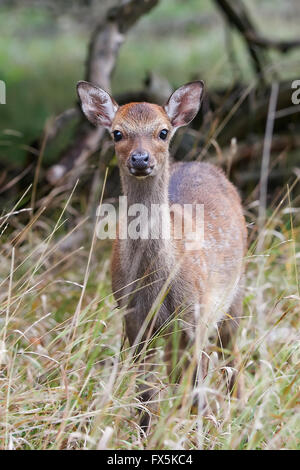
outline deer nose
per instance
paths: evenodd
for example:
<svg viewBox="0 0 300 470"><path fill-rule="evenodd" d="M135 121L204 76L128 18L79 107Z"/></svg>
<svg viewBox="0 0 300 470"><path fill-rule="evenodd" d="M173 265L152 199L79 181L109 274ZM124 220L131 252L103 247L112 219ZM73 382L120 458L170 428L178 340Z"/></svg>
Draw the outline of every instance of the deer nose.
<svg viewBox="0 0 300 470"><path fill-rule="evenodd" d="M143 169L147 168L149 163L149 155L147 152L143 151L136 151L131 154L131 164L134 169L142 170Z"/></svg>

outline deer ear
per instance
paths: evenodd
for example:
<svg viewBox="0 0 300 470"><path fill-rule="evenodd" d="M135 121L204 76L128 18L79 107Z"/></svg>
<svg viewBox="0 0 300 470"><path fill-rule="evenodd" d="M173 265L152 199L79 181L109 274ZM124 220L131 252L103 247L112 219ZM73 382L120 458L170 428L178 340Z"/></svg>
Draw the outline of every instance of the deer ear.
<svg viewBox="0 0 300 470"><path fill-rule="evenodd" d="M118 108L118 105L114 99L105 91L99 87L95 86L88 82L84 81L79 81L77 85L77 91L81 104L82 111L90 122L95 125L99 125L104 127L110 129L116 112Z"/></svg>
<svg viewBox="0 0 300 470"><path fill-rule="evenodd" d="M199 110L203 93L204 85L203 81L195 81L182 86L173 92L169 99L164 108L168 116L173 127L176 128L186 125L193 120Z"/></svg>

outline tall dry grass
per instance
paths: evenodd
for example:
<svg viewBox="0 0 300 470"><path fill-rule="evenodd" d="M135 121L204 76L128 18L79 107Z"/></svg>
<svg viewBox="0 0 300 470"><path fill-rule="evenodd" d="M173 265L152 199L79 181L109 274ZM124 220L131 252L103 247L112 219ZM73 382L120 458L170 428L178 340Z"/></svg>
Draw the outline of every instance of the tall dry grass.
<svg viewBox="0 0 300 470"><path fill-rule="evenodd" d="M74 213L73 202L76 197L76 188L56 210L56 219L41 210L33 215L28 204L19 209L26 195L0 217L1 247L0 312L0 448L5 449L231 449L295 449L300 447L300 410L299 349L300 304L298 272L300 231L298 199L292 200L293 190L297 184L297 180L285 189L268 209L265 222L259 234L257 228L258 202L248 202L245 206L249 230L249 250L246 260L247 268L244 310L238 337L240 359L239 372L244 381L244 389L240 400L228 394L226 383L232 372L228 364L230 357L219 355L213 345L210 352L209 372L197 392L206 396L209 406L205 413L191 409L191 374L187 372L178 386L169 385L163 357L164 335L152 343L154 374L159 391L155 398L156 406L152 416L152 429L147 438L139 430L138 412L145 406L138 399L136 383L147 381L124 338L122 322L123 312L116 309L111 293L109 267L110 244L95 239L92 228L80 248L65 250L65 240L87 229L85 223L71 228L68 219Z"/></svg>

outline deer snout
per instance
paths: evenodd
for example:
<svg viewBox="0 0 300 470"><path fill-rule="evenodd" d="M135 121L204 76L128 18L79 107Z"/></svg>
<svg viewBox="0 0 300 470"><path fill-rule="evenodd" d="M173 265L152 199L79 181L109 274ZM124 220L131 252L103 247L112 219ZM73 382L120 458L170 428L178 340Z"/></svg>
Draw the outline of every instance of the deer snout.
<svg viewBox="0 0 300 470"><path fill-rule="evenodd" d="M131 154L131 164L132 168L139 170L142 170L148 167L149 161L149 155L147 152L143 151L136 151Z"/></svg>
<svg viewBox="0 0 300 470"><path fill-rule="evenodd" d="M153 166L150 165L150 156L148 152L142 150L140 151L135 151L130 155L129 162L129 170L131 174L137 177L144 177L149 175L152 171Z"/></svg>

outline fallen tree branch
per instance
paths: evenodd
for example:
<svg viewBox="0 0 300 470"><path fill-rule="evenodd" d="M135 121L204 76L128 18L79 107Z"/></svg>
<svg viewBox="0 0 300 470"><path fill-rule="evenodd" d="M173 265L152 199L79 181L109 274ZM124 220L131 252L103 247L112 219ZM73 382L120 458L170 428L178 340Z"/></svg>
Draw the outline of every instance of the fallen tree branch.
<svg viewBox="0 0 300 470"><path fill-rule="evenodd" d="M235 165L242 162L246 165L246 160L253 160L258 162L260 161L263 149L263 138L257 138L257 141L253 143L245 143L243 142L237 145L237 149L235 154L231 157L231 151L230 147L223 149L220 154L219 154L214 157L210 157L210 162L218 164L225 166L231 158L231 165ZM291 150L295 149L300 148L300 139L299 137L287 134L273 136L271 147L271 153L279 153L285 150Z"/></svg>
<svg viewBox="0 0 300 470"><path fill-rule="evenodd" d="M269 48L276 49L283 53L287 52L293 48L300 47L300 39L290 40L279 40L267 38L262 36L258 35L252 31L250 31L245 33L247 41L262 48L269 49Z"/></svg>
<svg viewBox="0 0 300 470"><path fill-rule="evenodd" d="M67 109L59 115L54 119L52 124L49 127L48 142L54 139L57 135L65 126L67 124L74 119L80 115L80 112L78 107L74 108Z"/></svg>

